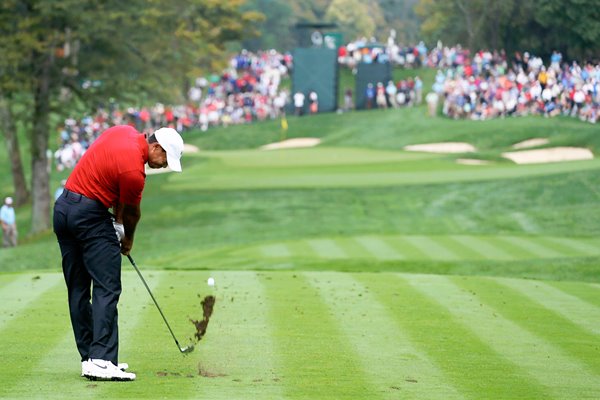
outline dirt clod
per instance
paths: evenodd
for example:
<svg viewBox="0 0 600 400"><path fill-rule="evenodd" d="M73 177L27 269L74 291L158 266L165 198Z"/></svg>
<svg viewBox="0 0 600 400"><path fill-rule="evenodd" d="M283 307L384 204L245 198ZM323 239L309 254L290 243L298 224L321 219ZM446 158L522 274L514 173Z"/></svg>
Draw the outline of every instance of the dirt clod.
<svg viewBox="0 0 600 400"><path fill-rule="evenodd" d="M213 312L214 305L216 300L214 296L206 296L201 302L202 307L203 311L203 319L199 320L189 319L194 325L196 329L194 336L196 339L196 341L200 341L204 335L205 335L210 318Z"/></svg>

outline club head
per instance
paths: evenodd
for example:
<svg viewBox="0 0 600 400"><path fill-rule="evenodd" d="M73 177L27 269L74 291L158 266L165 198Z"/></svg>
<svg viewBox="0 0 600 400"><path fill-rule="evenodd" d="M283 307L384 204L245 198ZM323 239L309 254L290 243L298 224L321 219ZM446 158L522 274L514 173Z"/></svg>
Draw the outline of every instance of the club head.
<svg viewBox="0 0 600 400"><path fill-rule="evenodd" d="M180 346L180 352L184 354L188 354L194 351L194 346L195 345L191 344L187 346L182 348Z"/></svg>

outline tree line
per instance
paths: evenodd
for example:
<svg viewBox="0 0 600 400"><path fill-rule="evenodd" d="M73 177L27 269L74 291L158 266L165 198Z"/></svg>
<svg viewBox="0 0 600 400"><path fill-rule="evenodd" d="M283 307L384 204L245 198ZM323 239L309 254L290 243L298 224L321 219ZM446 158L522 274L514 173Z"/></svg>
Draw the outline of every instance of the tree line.
<svg viewBox="0 0 600 400"><path fill-rule="evenodd" d="M248 0L244 7L261 12L265 17L257 26L262 33L260 37L244 40L242 45L251 49L275 48L281 51L289 50L298 45L300 33L294 27L297 22L335 22L347 43L359 37L374 38L384 42L392 28L397 32L396 41L406 45L416 44L422 39L431 46L441 40L446 44L453 45L460 44L470 49L504 49L508 52L529 51L544 57L556 49L569 59L587 60L600 58L600 5L598 0L299 0L292 2L284 0Z"/></svg>

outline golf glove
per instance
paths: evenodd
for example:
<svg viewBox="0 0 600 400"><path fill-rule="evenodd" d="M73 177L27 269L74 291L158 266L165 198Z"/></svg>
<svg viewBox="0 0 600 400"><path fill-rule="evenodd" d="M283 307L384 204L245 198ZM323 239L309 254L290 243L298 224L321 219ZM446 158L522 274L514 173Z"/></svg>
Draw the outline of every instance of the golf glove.
<svg viewBox="0 0 600 400"><path fill-rule="evenodd" d="M124 226L123 224L116 222L117 221L113 219L113 225L119 242L121 242L125 235Z"/></svg>

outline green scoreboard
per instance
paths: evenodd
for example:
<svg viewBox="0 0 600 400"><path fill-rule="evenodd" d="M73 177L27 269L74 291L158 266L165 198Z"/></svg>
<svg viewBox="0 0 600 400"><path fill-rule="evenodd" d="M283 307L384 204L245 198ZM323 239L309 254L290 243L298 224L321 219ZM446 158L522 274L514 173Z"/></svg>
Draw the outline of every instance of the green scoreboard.
<svg viewBox="0 0 600 400"><path fill-rule="evenodd" d="M309 97L309 93L313 91L318 95L319 112L329 112L337 110L338 75L337 50L325 47L315 47L311 48L298 48L293 51L293 63L292 88L291 98L296 92L301 92L306 96L304 113L308 113Z"/></svg>

